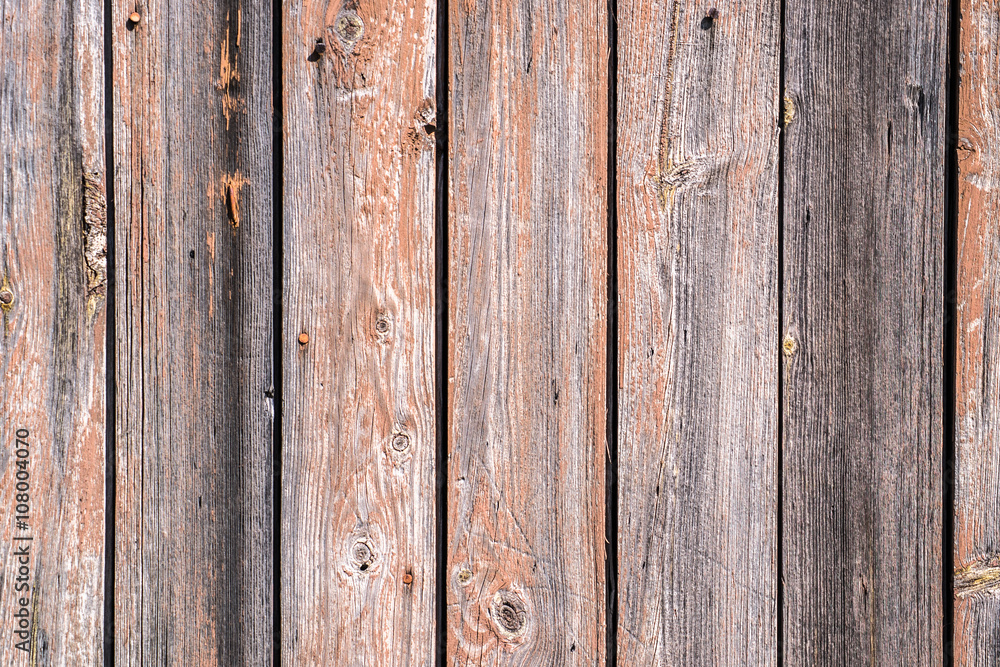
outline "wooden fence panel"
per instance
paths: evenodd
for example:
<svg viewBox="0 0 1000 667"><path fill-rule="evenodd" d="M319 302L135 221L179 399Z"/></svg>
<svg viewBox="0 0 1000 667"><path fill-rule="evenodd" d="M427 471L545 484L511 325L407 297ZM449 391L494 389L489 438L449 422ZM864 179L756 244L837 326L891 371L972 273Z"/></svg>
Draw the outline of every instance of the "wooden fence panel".
<svg viewBox="0 0 1000 667"><path fill-rule="evenodd" d="M116 321L117 335L116 665L268 665L272 653L271 430L272 232L271 3L262 0L181 2L115 0L113 6Z"/></svg>
<svg viewBox="0 0 1000 667"><path fill-rule="evenodd" d="M449 454L447 595L449 664L602 664L605 656L604 483L606 448L607 80L608 58L606 3L579 0L513 1L450 2L449 213Z"/></svg>
<svg viewBox="0 0 1000 667"><path fill-rule="evenodd" d="M618 134L620 410L619 417L619 665L774 665L777 658L776 558L777 554L778 258L779 2L731 2L712 8L691 3L619 0Z"/></svg>
<svg viewBox="0 0 1000 667"><path fill-rule="evenodd" d="M957 162L958 170L957 217L956 390L955 571L955 665L1000 665L1000 567L1000 521L996 518L1000 497L1000 461L996 455L1000 444L1000 418L993 406L993 399L1000 394L997 372L998 352L993 346L1000 324L1000 312L993 308L1000 281L1000 197L997 192L1000 187L1000 84L997 77L1000 66L1000 3L995 0L963 0L961 22Z"/></svg>
<svg viewBox="0 0 1000 667"><path fill-rule="evenodd" d="M784 653L786 665L936 665L942 663L942 312L944 205L944 144L947 2L908 0L787 0L784 172L784 272L783 505Z"/></svg>
<svg viewBox="0 0 1000 667"><path fill-rule="evenodd" d="M103 23L101 2L27 1L5 5L0 24L0 275L0 405L4 406L0 429L0 574L0 665L98 665L102 664L104 532L106 217L104 160Z"/></svg>
<svg viewBox="0 0 1000 667"><path fill-rule="evenodd" d="M435 149L435 1L400 2L373 0L358 3L286 1L283 11L284 169L284 392L281 542L282 594L282 652L284 665L434 665L435 610Z"/></svg>

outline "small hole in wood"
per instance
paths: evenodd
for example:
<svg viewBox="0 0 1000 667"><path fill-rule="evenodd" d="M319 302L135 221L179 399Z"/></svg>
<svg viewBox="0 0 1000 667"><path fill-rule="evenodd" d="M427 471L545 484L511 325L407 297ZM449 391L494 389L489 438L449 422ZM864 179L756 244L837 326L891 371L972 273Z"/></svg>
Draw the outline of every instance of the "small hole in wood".
<svg viewBox="0 0 1000 667"><path fill-rule="evenodd" d="M705 16L701 21L700 26L702 30L708 30L712 28L715 20L718 16L718 12L716 8L712 8L708 10Z"/></svg>

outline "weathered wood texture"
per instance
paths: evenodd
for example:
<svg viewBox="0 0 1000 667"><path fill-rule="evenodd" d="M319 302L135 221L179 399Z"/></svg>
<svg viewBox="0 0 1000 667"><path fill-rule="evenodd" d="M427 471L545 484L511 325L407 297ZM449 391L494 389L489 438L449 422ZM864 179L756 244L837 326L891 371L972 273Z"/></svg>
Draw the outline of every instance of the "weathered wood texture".
<svg viewBox="0 0 1000 667"><path fill-rule="evenodd" d="M115 0L113 7L116 316L117 336L116 665L266 665L271 662L272 636L271 391L272 233L271 3L261 0L180 2ZM141 15L137 25L128 20L133 10Z"/></svg>
<svg viewBox="0 0 1000 667"><path fill-rule="evenodd" d="M284 378L282 528L282 652L284 665L434 665L435 592L435 236L435 2L430 0L402 3L373 0L351 3L301 0L284 3L283 35L284 137Z"/></svg>
<svg viewBox="0 0 1000 667"><path fill-rule="evenodd" d="M675 1L619 0L618 7L619 62L618 74L619 330L619 665L773 665L777 658L776 574L778 349L777 310L779 2L729 2L711 7Z"/></svg>
<svg viewBox="0 0 1000 667"><path fill-rule="evenodd" d="M783 502L784 656L786 665L936 665L942 663L942 325L945 77L948 3L911 0L787 0L784 177Z"/></svg>
<svg viewBox="0 0 1000 667"><path fill-rule="evenodd" d="M607 19L605 3L576 0L480 0L450 3L449 341L448 664L602 664L605 652L604 512L607 217Z"/></svg>
<svg viewBox="0 0 1000 667"><path fill-rule="evenodd" d="M104 523L106 214L105 209L102 3L28 0L6 5L0 18L0 153L0 404L4 407L0 425L0 572L4 573L0 609L0 663L7 665L100 665L102 660Z"/></svg>
<svg viewBox="0 0 1000 667"><path fill-rule="evenodd" d="M1000 518L997 513L1000 500L1000 461L996 455L1000 444L1000 417L993 403L1000 394L997 340L1000 330L1000 310L996 309L1000 283L1000 81L1000 3L995 0L963 0L961 22L958 127L957 277L956 330L956 429L955 614L955 665L1000 665L1000 599L996 595L1000 578Z"/></svg>

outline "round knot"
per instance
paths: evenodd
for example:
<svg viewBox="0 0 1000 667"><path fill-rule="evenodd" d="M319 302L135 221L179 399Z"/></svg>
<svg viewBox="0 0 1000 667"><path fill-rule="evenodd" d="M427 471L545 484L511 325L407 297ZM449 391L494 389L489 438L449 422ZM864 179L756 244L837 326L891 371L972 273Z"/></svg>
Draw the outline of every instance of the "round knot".
<svg viewBox="0 0 1000 667"><path fill-rule="evenodd" d="M508 638L516 638L524 633L527 622L527 611L523 601L516 595L508 590L498 591L494 596L490 610L491 617L502 635Z"/></svg>
<svg viewBox="0 0 1000 667"><path fill-rule="evenodd" d="M0 303L5 305L9 305L13 302L14 298L13 293L9 290L5 289L0 292Z"/></svg>
<svg viewBox="0 0 1000 667"><path fill-rule="evenodd" d="M362 36L364 31L364 23L354 11L344 11L337 17L334 28L336 33L341 40L347 44L352 45L358 41Z"/></svg>
<svg viewBox="0 0 1000 667"><path fill-rule="evenodd" d="M408 435L404 433L397 433L392 437L391 445L394 450L398 452L404 452L410 447L410 440Z"/></svg>
<svg viewBox="0 0 1000 667"><path fill-rule="evenodd" d="M368 544L364 542L356 542L352 550L352 558L357 569L363 572L368 570L374 560L374 556Z"/></svg>
<svg viewBox="0 0 1000 667"><path fill-rule="evenodd" d="M792 357L797 352L798 344L794 337L790 334L787 333L782 343L783 354L787 357Z"/></svg>

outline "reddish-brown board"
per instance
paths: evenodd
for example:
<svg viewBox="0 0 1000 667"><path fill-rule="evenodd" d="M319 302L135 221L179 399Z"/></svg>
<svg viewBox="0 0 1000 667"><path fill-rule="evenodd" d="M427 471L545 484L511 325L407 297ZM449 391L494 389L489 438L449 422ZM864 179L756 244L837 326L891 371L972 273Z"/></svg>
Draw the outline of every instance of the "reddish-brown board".
<svg viewBox="0 0 1000 667"><path fill-rule="evenodd" d="M580 0L472 0L450 2L448 439L449 445L447 579L448 664L532 664L597 665L605 660L605 565L606 349L608 29L605 3Z"/></svg>
<svg viewBox="0 0 1000 667"><path fill-rule="evenodd" d="M114 0L112 9L115 232L116 404L117 450L115 609L115 664L119 667L165 665L263 666L270 664L272 649L272 420L272 135L271 2L262 0L203 0L188 2Z"/></svg>
<svg viewBox="0 0 1000 667"><path fill-rule="evenodd" d="M777 660L777 597L778 189L780 11L779 2L719 2L713 7L678 1L618 0L618 134L619 428L619 665L774 665Z"/></svg>
<svg viewBox="0 0 1000 667"><path fill-rule="evenodd" d="M283 4L284 231L283 322L283 424L281 530L281 648L283 665L433 665L435 652L435 234L435 0L338 2L294 0Z"/></svg>
<svg viewBox="0 0 1000 667"><path fill-rule="evenodd" d="M106 218L104 159L103 50L103 7L101 2L28 1L6 4L0 17L0 339L0 574L0 665L102 665L104 531Z"/></svg>
<svg viewBox="0 0 1000 667"><path fill-rule="evenodd" d="M983 667L1000 664L1000 516L997 509L1000 502L1000 417L993 402L1000 396L1000 347L996 346L1000 332L1000 309L996 309L1000 286L1000 90L1000 5L996 0L962 0L961 9L960 64L957 155L958 183L956 258L957 264L955 413L956 463L955 496L955 665Z"/></svg>

